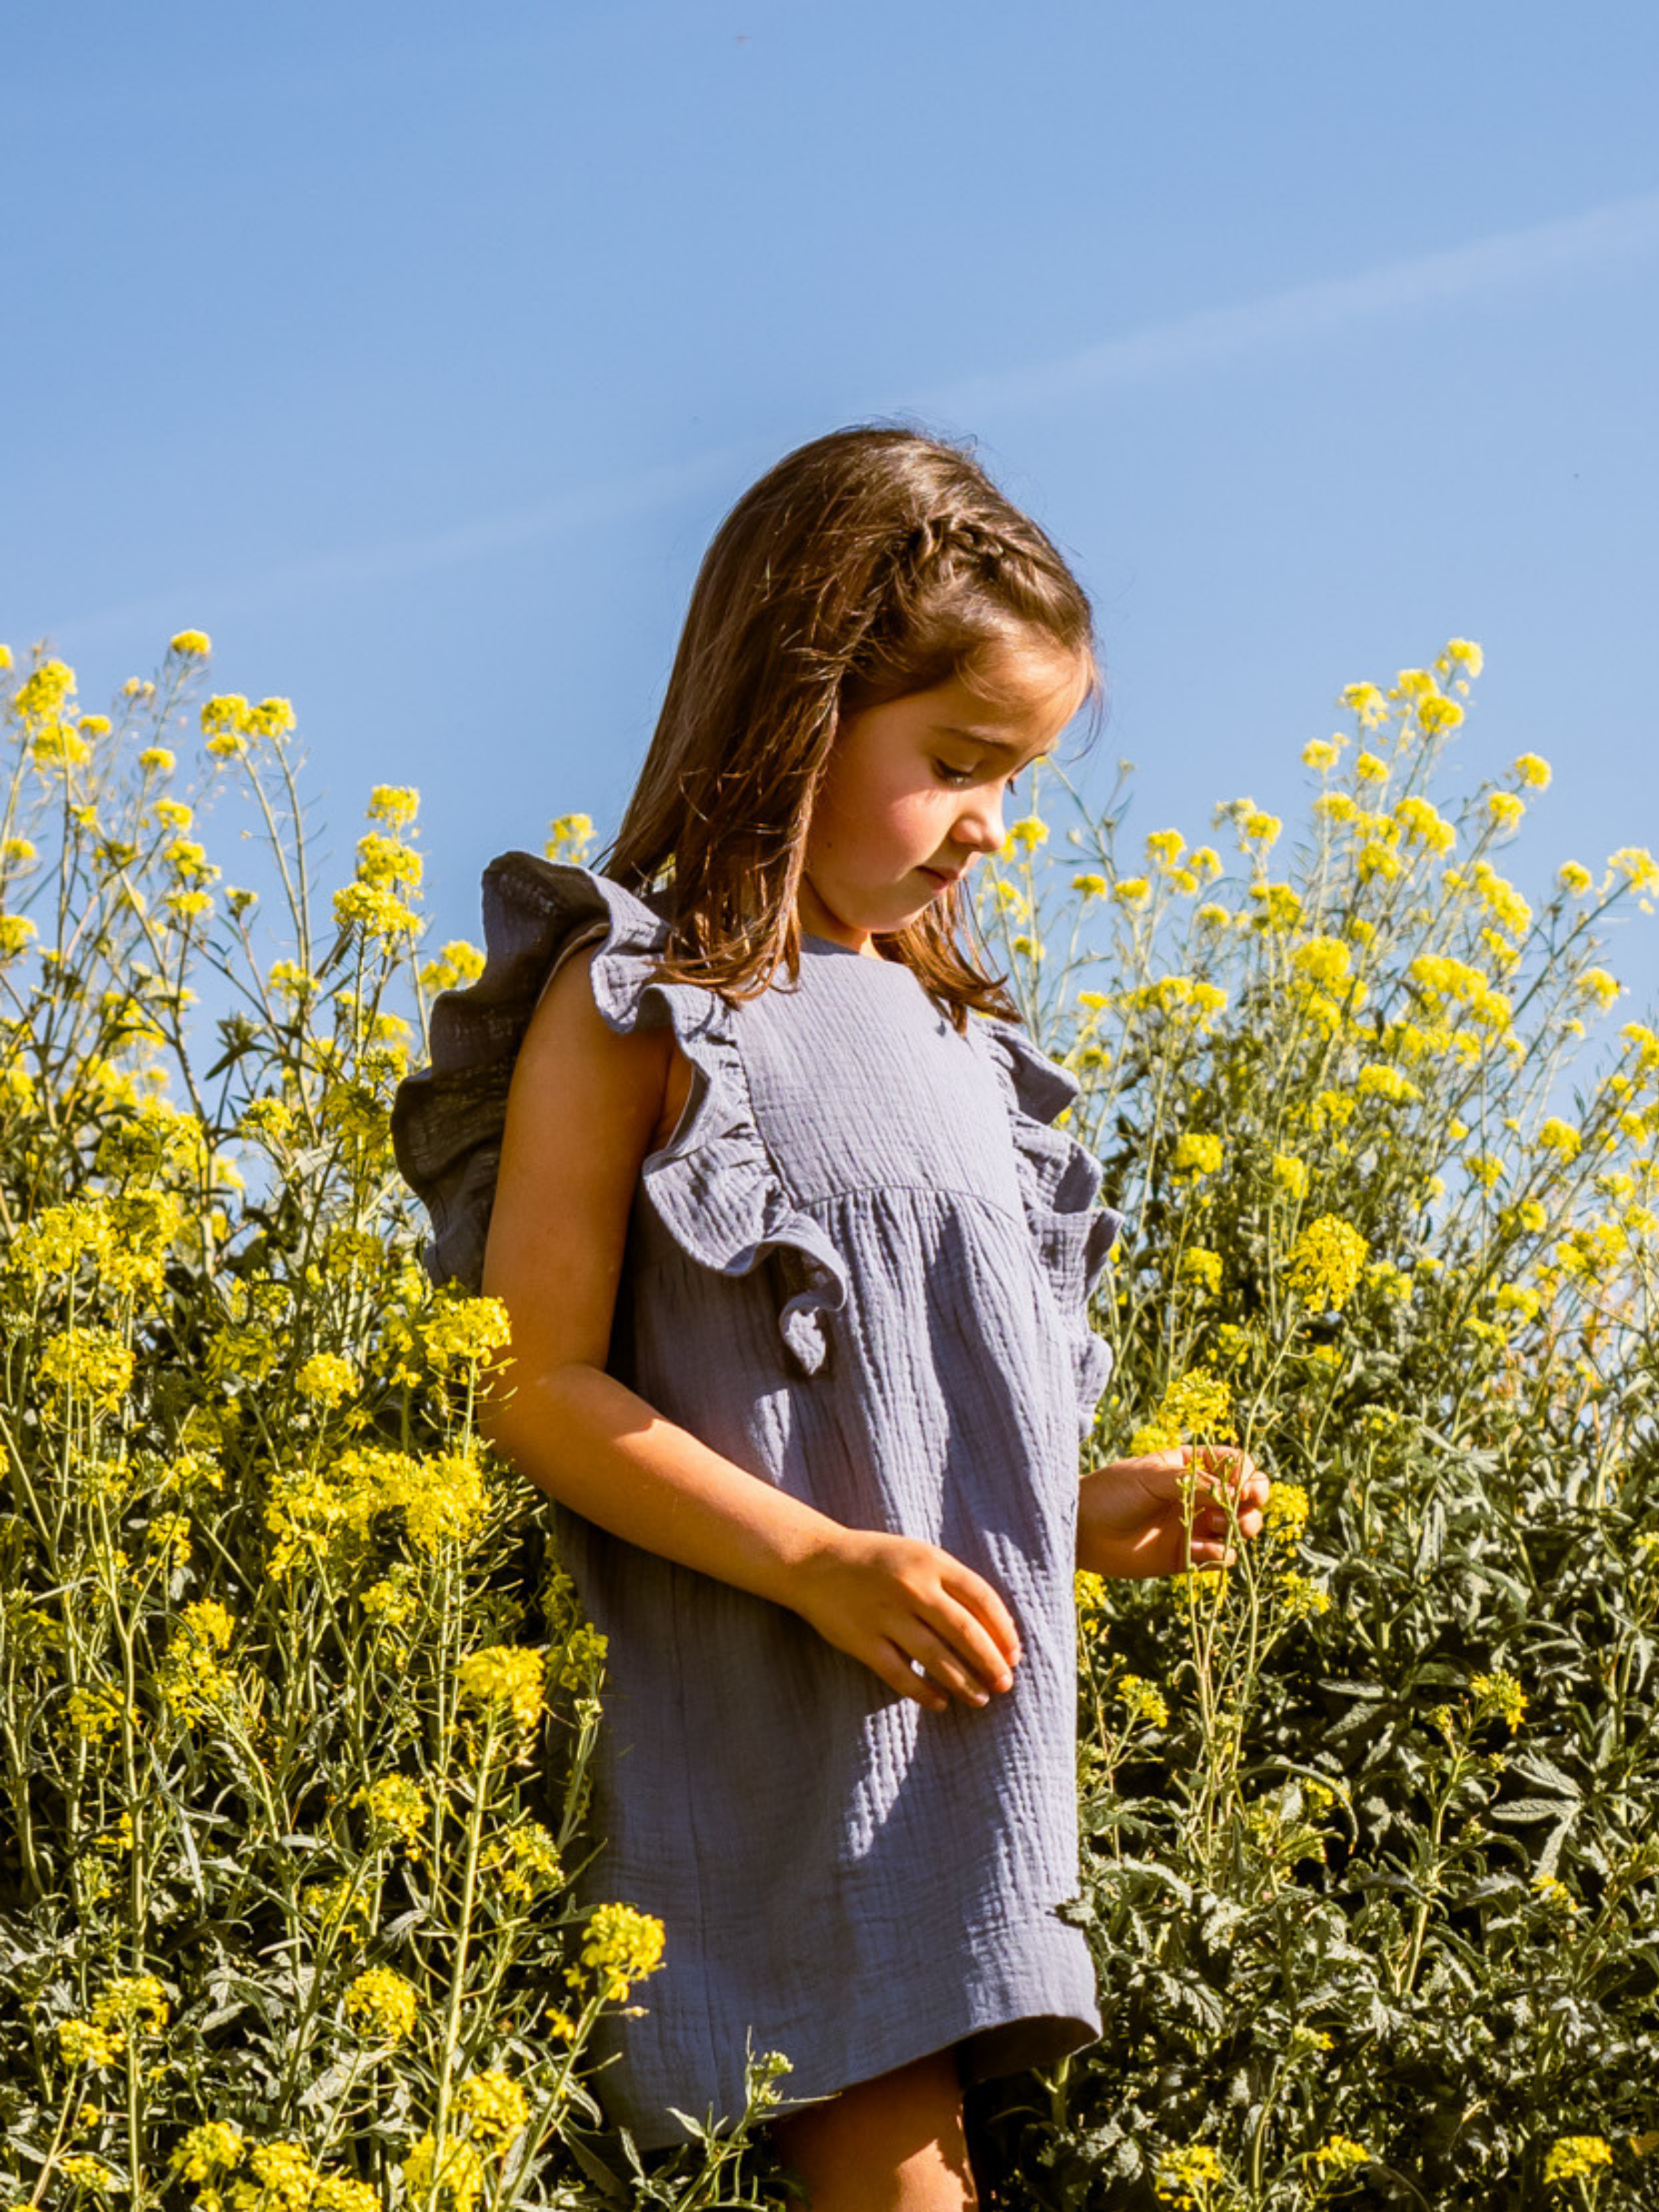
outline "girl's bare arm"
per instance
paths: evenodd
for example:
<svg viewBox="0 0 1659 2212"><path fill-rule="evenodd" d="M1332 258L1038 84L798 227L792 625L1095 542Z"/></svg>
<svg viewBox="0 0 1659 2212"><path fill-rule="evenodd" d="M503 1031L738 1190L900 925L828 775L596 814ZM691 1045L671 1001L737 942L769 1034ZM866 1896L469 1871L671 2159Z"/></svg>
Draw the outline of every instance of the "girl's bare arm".
<svg viewBox="0 0 1659 2212"><path fill-rule="evenodd" d="M979 1577L937 1546L878 1532L851 1530L714 1452L605 1371L634 1188L660 1121L677 1048L666 1028L619 1035L605 1024L592 998L591 949L574 954L551 982L535 1013L514 1073L482 1287L508 1307L513 1345L499 1363L480 1418L489 1440L529 1479L596 1524L644 1548L795 1610L830 1642L869 1665L892 1689L938 1709L951 1692L973 1704L1009 1684L1019 1641L1003 1600Z"/></svg>

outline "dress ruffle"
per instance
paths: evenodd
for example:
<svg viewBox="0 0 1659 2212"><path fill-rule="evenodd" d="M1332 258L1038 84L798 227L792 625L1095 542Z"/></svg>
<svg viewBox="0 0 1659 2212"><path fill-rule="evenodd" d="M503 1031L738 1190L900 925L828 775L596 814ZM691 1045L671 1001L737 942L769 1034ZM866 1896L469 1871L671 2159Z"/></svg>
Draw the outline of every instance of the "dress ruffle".
<svg viewBox="0 0 1659 2212"><path fill-rule="evenodd" d="M621 1033L670 1024L693 1070L688 1102L669 1143L642 1162L642 1187L670 1235L695 1261L724 1276L746 1276L775 1251L785 1255L789 1294L778 1309L780 1334L802 1373L816 1374L828 1354L828 1316L845 1305L848 1288L844 1264L821 1225L793 1205L759 1134L729 1006L714 992L696 984L649 980L667 941L666 921L626 888L587 869L515 851L493 860L483 877L485 967L471 988L441 994L431 1010L429 1066L402 1081L394 1104L392 1127L398 1167L429 1212L434 1232L423 1257L434 1280L479 1288L513 1067L544 985L566 948L595 939L591 978L596 1004L611 1029Z"/></svg>
<svg viewBox="0 0 1659 2212"><path fill-rule="evenodd" d="M1111 1346L1090 1324L1089 1303L1122 1226L1123 1216L1097 1202L1104 1171L1101 1164L1070 1132L1052 1126L1056 1116L1078 1097L1080 1086L1074 1076L1048 1057L1018 1024L993 1018L981 1022L1005 1089L1024 1206L1037 1256L1062 1318L1073 1368L1081 1437L1088 1437L1114 1362Z"/></svg>

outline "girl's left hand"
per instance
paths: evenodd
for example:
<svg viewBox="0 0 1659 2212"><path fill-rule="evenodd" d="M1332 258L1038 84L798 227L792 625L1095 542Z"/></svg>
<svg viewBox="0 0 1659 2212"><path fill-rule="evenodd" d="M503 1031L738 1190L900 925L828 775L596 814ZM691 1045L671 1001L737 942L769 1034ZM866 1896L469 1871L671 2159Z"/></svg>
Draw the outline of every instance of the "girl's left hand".
<svg viewBox="0 0 1659 2212"><path fill-rule="evenodd" d="M1235 1499L1238 1533L1249 1539L1259 1534L1270 1488L1269 1478L1242 1450L1197 1444L1103 1464L1085 1475L1079 1486L1077 1566L1110 1578L1148 1577L1232 1565L1237 1557L1229 1540L1233 1528L1225 1500ZM1191 1545L1188 1549L1183 1485L1191 1482Z"/></svg>

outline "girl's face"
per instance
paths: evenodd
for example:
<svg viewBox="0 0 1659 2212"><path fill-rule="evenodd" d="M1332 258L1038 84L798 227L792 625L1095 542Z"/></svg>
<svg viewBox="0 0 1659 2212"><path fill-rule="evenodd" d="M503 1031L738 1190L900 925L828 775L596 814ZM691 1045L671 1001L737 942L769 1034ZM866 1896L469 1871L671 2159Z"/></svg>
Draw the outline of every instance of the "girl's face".
<svg viewBox="0 0 1659 2212"><path fill-rule="evenodd" d="M1002 804L1030 761L1050 750L1086 696L1091 672L1087 663L1042 635L1025 631L988 653L973 686L962 677L866 709L842 723L809 829L798 912L802 930L878 958L873 940L913 921L981 854L998 851L1005 840Z"/></svg>

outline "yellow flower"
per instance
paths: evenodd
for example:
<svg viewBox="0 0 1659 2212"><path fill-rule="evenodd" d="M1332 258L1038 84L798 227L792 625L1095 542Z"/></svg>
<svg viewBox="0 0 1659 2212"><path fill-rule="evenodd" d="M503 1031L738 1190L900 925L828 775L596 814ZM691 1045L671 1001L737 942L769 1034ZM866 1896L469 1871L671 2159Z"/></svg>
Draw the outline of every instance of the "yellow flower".
<svg viewBox="0 0 1659 2212"><path fill-rule="evenodd" d="M1552 1152L1565 1164L1577 1158L1583 1146L1583 1136L1576 1127L1558 1117L1552 1116L1546 1119L1540 1127L1534 1142L1538 1148Z"/></svg>
<svg viewBox="0 0 1659 2212"><path fill-rule="evenodd" d="M1348 1303L1358 1284L1370 1247L1365 1238L1347 1222L1328 1212L1304 1228L1297 1237L1286 1261L1286 1274L1291 1288L1310 1302L1321 1298L1328 1310L1339 1311Z"/></svg>
<svg viewBox="0 0 1659 2212"><path fill-rule="evenodd" d="M406 1846L416 1844L421 1837L429 1809L426 1795L416 1784L401 1774L392 1773L359 1789L349 1801L354 1807L363 1806L374 1826L392 1830Z"/></svg>
<svg viewBox="0 0 1659 2212"><path fill-rule="evenodd" d="M546 858L552 861L579 865L583 862L593 840L594 826L591 817L584 813L573 813L558 817L552 822L545 849Z"/></svg>
<svg viewBox="0 0 1659 2212"><path fill-rule="evenodd" d="M507 1306L500 1299L486 1297L447 1298L437 1304L422 1325L422 1337L428 1358L442 1371L453 1365L474 1365L510 1344L511 1328Z"/></svg>
<svg viewBox="0 0 1659 2212"><path fill-rule="evenodd" d="M1106 1578L1091 1571L1079 1570L1074 1573L1074 1597L1079 1622L1086 1634L1109 1618L1112 1609L1109 1584Z"/></svg>
<svg viewBox="0 0 1659 2212"><path fill-rule="evenodd" d="M661 1920L620 1903L597 1905L589 1917L578 1965L567 1970L566 1978L572 1987L581 1988L586 1978L584 1968L596 1976L599 1996L605 2002L619 2002L625 1999L631 1985L658 1970L662 1964L665 1932Z"/></svg>
<svg viewBox="0 0 1659 2212"><path fill-rule="evenodd" d="M34 921L27 915L0 915L0 963L14 959L25 951L38 933Z"/></svg>
<svg viewBox="0 0 1659 2212"><path fill-rule="evenodd" d="M1310 1514L1310 1497L1305 1487L1291 1480L1279 1480L1273 1481L1263 1514L1265 1527L1273 1539L1292 1549L1301 1541Z"/></svg>
<svg viewBox="0 0 1659 2212"><path fill-rule="evenodd" d="M1475 1700L1474 1717L1476 1720L1496 1717L1506 1722L1512 1735L1518 1729L1528 1700L1518 1680L1512 1674L1501 1670L1492 1674L1476 1674L1469 1684Z"/></svg>
<svg viewBox="0 0 1659 2212"><path fill-rule="evenodd" d="M1073 877L1073 888L1078 890L1085 897L1101 897L1107 894L1109 888L1108 878L1097 873L1084 872Z"/></svg>
<svg viewBox="0 0 1659 2212"><path fill-rule="evenodd" d="M540 1651L526 1647L496 1646L483 1649L461 1659L456 1674L462 1700L488 1707L505 1708L518 1728L527 1730L534 1727L543 1711L545 1658Z"/></svg>
<svg viewBox="0 0 1659 2212"><path fill-rule="evenodd" d="M319 1352L302 1364L295 1376L295 1386L301 1395L331 1410L359 1389L359 1377L349 1362L335 1355Z"/></svg>
<svg viewBox="0 0 1659 2212"><path fill-rule="evenodd" d="M1029 852L1047 840L1048 834L1048 825L1040 817L1028 817L1014 823L1009 828L1002 851L1003 857L1012 857L1018 848Z"/></svg>
<svg viewBox="0 0 1659 2212"><path fill-rule="evenodd" d="M1113 1695L1124 1705L1132 1719L1159 1728L1168 1727L1169 1709L1165 1699L1155 1687L1137 1675L1127 1673L1115 1684Z"/></svg>
<svg viewBox="0 0 1659 2212"><path fill-rule="evenodd" d="M344 2001L349 2017L361 2033L396 2043L412 2033L419 2013L419 1995L412 1984L389 1968L376 1966L359 1974L348 1987Z"/></svg>
<svg viewBox="0 0 1659 2212"><path fill-rule="evenodd" d="M1315 739L1309 741L1303 750L1301 757L1304 764L1322 774L1334 764L1339 756L1340 740Z"/></svg>
<svg viewBox="0 0 1659 2212"><path fill-rule="evenodd" d="M1156 2194L1162 2201L1174 2204L1179 2212L1201 2212L1214 2201L1212 2191L1227 2181L1227 2172L1217 2153L1209 2145L1195 2144L1164 2150L1158 2158L1155 2176Z"/></svg>
<svg viewBox="0 0 1659 2212"><path fill-rule="evenodd" d="M125 2034L118 2029L109 2031L83 2018L69 2018L56 2023L61 2063L70 2068L85 2066L97 2070L114 2064L125 2047Z"/></svg>
<svg viewBox="0 0 1659 2212"><path fill-rule="evenodd" d="M483 2160L471 2142L463 2136L448 2137L440 2155L435 2137L428 2131L422 2136L401 2166L409 2198L420 2204L432 2198L441 2212L473 2212L484 2180Z"/></svg>
<svg viewBox="0 0 1659 2212"><path fill-rule="evenodd" d="M1457 727L1465 719L1463 708L1455 702L1438 693L1420 697L1416 705L1417 720L1425 733L1431 736Z"/></svg>
<svg viewBox="0 0 1659 2212"><path fill-rule="evenodd" d="M1563 864L1558 872L1558 878L1571 896L1581 896L1590 890L1593 880L1590 872L1577 861L1569 861Z"/></svg>
<svg viewBox="0 0 1659 2212"><path fill-rule="evenodd" d="M419 811L420 797L419 791L411 787L380 785L374 787L368 811L371 819L376 820L395 833L415 821Z"/></svg>
<svg viewBox="0 0 1659 2212"><path fill-rule="evenodd" d="M1388 706L1383 695L1376 684L1370 683L1358 683L1346 686L1339 697L1339 704L1357 714L1363 727L1373 727L1388 719Z"/></svg>
<svg viewBox="0 0 1659 2212"><path fill-rule="evenodd" d="M1646 848L1630 847L1621 848L1609 857L1609 868L1625 876L1628 887L1639 892L1646 892L1659 889L1659 864Z"/></svg>
<svg viewBox="0 0 1659 2212"><path fill-rule="evenodd" d="M1346 2172L1371 2163L1371 2154L1359 2143L1340 2135L1332 2135L1310 2154L1313 2162L1334 2173Z"/></svg>
<svg viewBox="0 0 1659 2212"><path fill-rule="evenodd" d="M1256 805L1253 799L1246 797L1233 801L1219 811L1231 815L1241 844L1260 844L1265 853L1276 842L1282 831L1282 820Z"/></svg>
<svg viewBox="0 0 1659 2212"><path fill-rule="evenodd" d="M234 1676L218 1656L228 1650L237 1624L236 1618L216 1600L199 1600L184 1608L179 1628L170 1640L156 1673L156 1687L163 1701L183 1721L196 1719L222 1703L234 1686Z"/></svg>
<svg viewBox="0 0 1659 2212"><path fill-rule="evenodd" d="M40 1377L56 1399L83 1397L93 1407L110 1412L118 1408L131 1386L135 1365L135 1353L112 1329L94 1327L62 1331L49 1338L40 1360Z"/></svg>
<svg viewBox="0 0 1659 2212"><path fill-rule="evenodd" d="M1487 811L1498 827L1504 830L1514 830L1524 815L1524 804L1516 793L1493 791L1487 799Z"/></svg>
<svg viewBox="0 0 1659 2212"><path fill-rule="evenodd" d="M1329 1594L1318 1587L1306 1576L1293 1568L1285 1568L1277 1578L1282 1607L1287 1617L1295 1620L1314 1618L1328 1612L1331 1603ZM1322 1352L1328 1352L1332 1347L1318 1347Z"/></svg>
<svg viewBox="0 0 1659 2212"><path fill-rule="evenodd" d="M523 2088L500 2069L491 2069L474 2075L463 2082L456 2096L456 2111L470 2123L471 2135L504 2149L527 2125L530 2108Z"/></svg>
<svg viewBox="0 0 1659 2212"><path fill-rule="evenodd" d="M471 982L483 972L485 959L483 952L465 939L446 942L438 957L426 963L420 971L421 984L429 992L453 989Z"/></svg>
<svg viewBox="0 0 1659 2212"><path fill-rule="evenodd" d="M165 747L152 746L143 750L138 756L138 765L146 774L164 775L172 773L176 764L175 754Z"/></svg>
<svg viewBox="0 0 1659 2212"><path fill-rule="evenodd" d="M1413 1103L1421 1100L1423 1092L1397 1069L1384 1063L1368 1063L1361 1066L1356 1079L1356 1089L1361 1097L1376 1096L1394 1103Z"/></svg>
<svg viewBox="0 0 1659 2212"><path fill-rule="evenodd" d="M1427 848L1439 854L1450 852L1456 838L1454 825L1445 821L1431 802L1422 796L1412 795L1400 800L1394 810L1395 820L1399 821L1408 836L1423 843Z"/></svg>
<svg viewBox="0 0 1659 2212"><path fill-rule="evenodd" d="M1539 789L1547 788L1551 780L1552 771L1549 763L1538 755L1528 752L1519 757L1512 764L1510 772L1528 787Z"/></svg>
<svg viewBox="0 0 1659 2212"><path fill-rule="evenodd" d="M1173 869L1181 860L1185 849L1185 840L1178 831L1172 829L1148 834L1146 841L1146 850L1150 862Z"/></svg>
<svg viewBox="0 0 1659 2212"><path fill-rule="evenodd" d="M1112 896L1126 906L1137 906L1145 902L1150 896L1151 885L1146 878L1125 878L1118 879L1113 888Z"/></svg>
<svg viewBox="0 0 1659 2212"><path fill-rule="evenodd" d="M219 2173L234 2170L242 2161L247 2148L245 2138L234 2124L220 2121L208 2121L191 2129L170 2154L170 2165L184 2180L208 2182Z"/></svg>
<svg viewBox="0 0 1659 2212"><path fill-rule="evenodd" d="M1305 1161L1293 1155L1276 1154L1273 1159L1272 1174L1274 1187L1297 1201L1306 1194L1308 1171Z"/></svg>
<svg viewBox="0 0 1659 2212"><path fill-rule="evenodd" d="M1194 1282L1212 1295L1218 1294L1221 1281L1222 1264L1220 1255L1213 1250L1196 1246L1188 1249L1182 1256L1179 1271L1182 1279Z"/></svg>
<svg viewBox="0 0 1659 2212"><path fill-rule="evenodd" d="M1546 2185L1554 2186L1572 2180L1588 2178L1613 2165L1613 2152L1606 2140L1599 2136L1573 2136L1558 2139L1546 2156L1543 2174Z"/></svg>
<svg viewBox="0 0 1659 2212"><path fill-rule="evenodd" d="M1484 665L1483 649L1476 643L1460 638L1455 638L1448 641L1445 650L1449 659L1464 666L1471 678L1479 677Z"/></svg>
<svg viewBox="0 0 1659 2212"><path fill-rule="evenodd" d="M14 658L12 651L9 645L0 644L0 674L10 671L14 665Z"/></svg>
<svg viewBox="0 0 1659 2212"><path fill-rule="evenodd" d="M1361 780L1380 782L1386 781L1389 774L1388 763L1375 753L1366 750L1360 752L1355 763L1355 773Z"/></svg>
<svg viewBox="0 0 1659 2212"><path fill-rule="evenodd" d="M1302 914L1302 902L1299 895L1290 884L1258 884L1251 886L1251 896L1261 901L1263 910L1259 921L1267 928L1281 931L1293 928Z"/></svg>
<svg viewBox="0 0 1659 2212"><path fill-rule="evenodd" d="M204 631L191 629L183 630L174 635L170 642L170 650L184 658L205 658L211 651L210 638Z"/></svg>
<svg viewBox="0 0 1659 2212"><path fill-rule="evenodd" d="M1577 980L1575 989L1582 996L1595 1002L1600 1011L1604 1012L1610 1008L1620 994L1622 988L1613 975L1601 967L1592 967L1583 971Z"/></svg>
<svg viewBox="0 0 1659 2212"><path fill-rule="evenodd" d="M1224 1151L1222 1140L1218 1136L1208 1133L1186 1133L1177 1138L1173 1158L1173 1168L1176 1173L1189 1173L1196 1177L1215 1172L1220 1166Z"/></svg>

